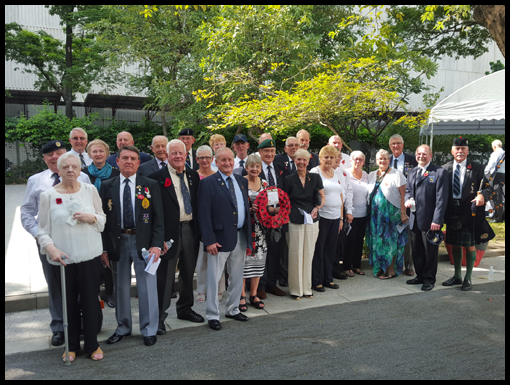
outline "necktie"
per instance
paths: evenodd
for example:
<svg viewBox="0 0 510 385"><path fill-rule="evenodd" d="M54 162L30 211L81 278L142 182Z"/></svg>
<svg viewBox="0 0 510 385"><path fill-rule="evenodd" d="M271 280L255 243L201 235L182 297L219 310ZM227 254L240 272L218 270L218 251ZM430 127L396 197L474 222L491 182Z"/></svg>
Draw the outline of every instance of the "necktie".
<svg viewBox="0 0 510 385"><path fill-rule="evenodd" d="M296 171L295 166L293 161L291 160L289 164L290 164L290 173L292 174Z"/></svg>
<svg viewBox="0 0 510 385"><path fill-rule="evenodd" d="M453 187L453 196L455 197L459 197L460 195L461 190L460 187L460 164L457 164L454 174Z"/></svg>
<svg viewBox="0 0 510 385"><path fill-rule="evenodd" d="M239 167L244 167L244 165L245 161L241 159L239 163Z"/></svg>
<svg viewBox="0 0 510 385"><path fill-rule="evenodd" d="M129 184L130 180L126 178L124 182L125 186L123 196L123 215L124 229L131 229L135 227L133 215L131 192Z"/></svg>
<svg viewBox="0 0 510 385"><path fill-rule="evenodd" d="M186 163L190 168L192 168L191 166L190 155L189 157L189 152L187 152Z"/></svg>
<svg viewBox="0 0 510 385"><path fill-rule="evenodd" d="M57 185L59 182L60 184L59 175L58 173L53 173L52 176L53 179L54 177L54 181L52 185L53 186Z"/></svg>
<svg viewBox="0 0 510 385"><path fill-rule="evenodd" d="M395 169L397 169L397 160L395 157L393 167Z"/></svg>
<svg viewBox="0 0 510 385"><path fill-rule="evenodd" d="M237 212L237 208L238 206L235 191L231 177L227 177L228 187L232 198L234 202L236 208L236 212Z"/></svg>
<svg viewBox="0 0 510 385"><path fill-rule="evenodd" d="M83 154L79 154L79 156L81 163L81 168L87 167L85 162L84 159Z"/></svg>
<svg viewBox="0 0 510 385"><path fill-rule="evenodd" d="M164 167L166 164L164 161L161 161L159 167L160 169Z"/></svg>
<svg viewBox="0 0 510 385"><path fill-rule="evenodd" d="M276 184L273 176L271 170L271 165L267 166L267 174L269 186L276 186Z"/></svg>
<svg viewBox="0 0 510 385"><path fill-rule="evenodd" d="M192 214L191 198L187 187L185 183L184 174L184 172L180 173L176 173L180 177L181 193L183 198L185 213L189 215Z"/></svg>

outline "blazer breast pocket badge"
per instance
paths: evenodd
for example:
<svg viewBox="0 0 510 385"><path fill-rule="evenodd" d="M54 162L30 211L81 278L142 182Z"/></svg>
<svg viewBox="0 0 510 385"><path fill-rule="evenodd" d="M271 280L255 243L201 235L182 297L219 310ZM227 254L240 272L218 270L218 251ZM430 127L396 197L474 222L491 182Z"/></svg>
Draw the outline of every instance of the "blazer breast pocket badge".
<svg viewBox="0 0 510 385"><path fill-rule="evenodd" d="M437 177L432 175L428 177L429 182L431 183L435 183L436 179L436 178Z"/></svg>
<svg viewBox="0 0 510 385"><path fill-rule="evenodd" d="M149 213L143 213L143 219L144 223L149 223Z"/></svg>

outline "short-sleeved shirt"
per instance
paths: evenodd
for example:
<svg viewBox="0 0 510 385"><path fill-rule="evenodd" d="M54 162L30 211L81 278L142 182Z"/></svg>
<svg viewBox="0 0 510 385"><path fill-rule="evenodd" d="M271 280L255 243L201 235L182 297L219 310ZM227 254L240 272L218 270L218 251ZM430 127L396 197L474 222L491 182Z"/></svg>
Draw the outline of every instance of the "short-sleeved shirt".
<svg viewBox="0 0 510 385"><path fill-rule="evenodd" d="M393 168L392 167L390 171L383 179L380 188L384 195L387 200L395 207L400 208L401 206L401 197L400 192L398 188L406 184L406 179L404 175L399 171ZM369 174L368 179L368 190L369 192L373 191L376 183L377 175L377 171L374 171Z"/></svg>
<svg viewBox="0 0 510 385"><path fill-rule="evenodd" d="M284 180L284 190L289 196L291 205L290 222L296 224L304 224L304 216L299 212L299 208L310 214L316 205L315 196L315 192L316 188L323 191L324 187L320 175L307 172L304 188L297 172L287 176ZM319 214L314 220L314 222L319 221Z"/></svg>

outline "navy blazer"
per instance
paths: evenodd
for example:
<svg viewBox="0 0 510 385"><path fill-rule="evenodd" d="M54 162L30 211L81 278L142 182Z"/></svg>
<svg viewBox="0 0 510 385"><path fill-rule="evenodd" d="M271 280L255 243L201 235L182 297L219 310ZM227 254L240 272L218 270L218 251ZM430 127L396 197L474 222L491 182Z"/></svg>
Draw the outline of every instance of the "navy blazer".
<svg viewBox="0 0 510 385"><path fill-rule="evenodd" d="M404 171L403 173L407 180L407 178L409 173L414 167L418 166L418 164L414 155L411 155L404 153ZM392 154L390 157L390 167L394 168L393 167L394 158Z"/></svg>
<svg viewBox="0 0 510 385"><path fill-rule="evenodd" d="M153 158L151 161L143 163L144 164L141 163L138 169L138 174L140 175L147 176L156 171L160 170L159 166L159 162L160 162L157 158Z"/></svg>
<svg viewBox="0 0 510 385"><path fill-rule="evenodd" d="M152 247L156 247L163 248L164 236L164 228L163 209L159 187L156 181L137 174L136 178L135 203L135 212L136 244L139 258L143 259L141 255L141 249L144 248L148 250ZM121 214L120 195L120 176L102 181L100 192L100 196L102 200L103 210L107 217L105 228L102 234L103 246L103 250L107 251L109 259L115 261L119 261L120 257ZM149 205L145 209L142 205L143 200L137 197L141 195L148 200Z"/></svg>
<svg viewBox="0 0 510 385"><path fill-rule="evenodd" d="M218 242L221 246L217 251L224 252L229 252L235 249L237 242L237 222L238 216L236 212L235 205L228 189L219 171L218 172L201 180L198 189L198 218L204 246L204 248ZM247 245L251 250L252 238L251 222L249 208L250 206L248 194L248 182L246 178L233 174L230 176L235 178L240 187L244 199L245 213L245 222L243 226L244 232L246 236Z"/></svg>
<svg viewBox="0 0 510 385"><path fill-rule="evenodd" d="M406 187L405 202L412 197L416 203L416 213L410 212L410 229L413 230L415 219L419 230L425 232L429 230L432 222L441 225L444 223L444 217L448 201L449 184L447 178L447 173L443 168L429 163L426 173L417 179L417 173L420 168L415 167L409 171Z"/></svg>
<svg viewBox="0 0 510 385"><path fill-rule="evenodd" d="M118 153L115 153L107 158L106 161L109 164L116 169L118 169L118 166L116 161L118 156ZM152 158L150 155L143 152L140 152L140 165L146 162L148 162L152 160Z"/></svg>

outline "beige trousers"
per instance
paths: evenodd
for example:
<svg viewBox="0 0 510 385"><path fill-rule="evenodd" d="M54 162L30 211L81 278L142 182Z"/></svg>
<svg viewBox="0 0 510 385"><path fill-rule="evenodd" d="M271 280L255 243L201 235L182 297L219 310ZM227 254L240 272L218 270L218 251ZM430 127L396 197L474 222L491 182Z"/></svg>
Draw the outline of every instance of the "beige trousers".
<svg viewBox="0 0 510 385"><path fill-rule="evenodd" d="M312 295L312 262L316 243L319 231L319 223L317 220L313 225L295 224L289 223L289 243L288 247L289 251L288 264L288 281L290 294L295 296Z"/></svg>

